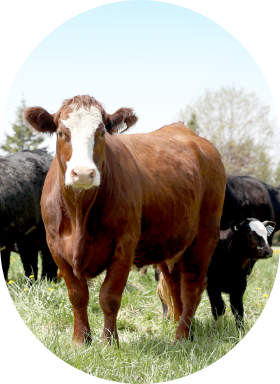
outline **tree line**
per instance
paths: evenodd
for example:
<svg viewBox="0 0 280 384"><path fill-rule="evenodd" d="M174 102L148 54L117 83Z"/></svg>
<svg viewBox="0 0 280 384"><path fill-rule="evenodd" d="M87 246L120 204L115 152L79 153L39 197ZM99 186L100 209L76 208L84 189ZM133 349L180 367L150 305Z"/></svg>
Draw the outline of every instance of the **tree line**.
<svg viewBox="0 0 280 384"><path fill-rule="evenodd" d="M228 174L252 176L264 182L274 185L280 185L280 161L275 161L273 150L277 141L276 124L269 117L269 107L263 103L254 93L245 93L243 89L238 90L233 87L222 87L216 91L206 90L204 94L185 106L178 114L178 119L183 120L185 124L197 134L209 140L216 148L221 156ZM5 153L12 153L24 149L34 150L38 148L47 149L44 145L44 137L34 132L24 125L22 113L27 107L24 97L16 111L16 119L12 127L13 132L10 136L6 133L6 140L0 147Z"/></svg>
<svg viewBox="0 0 280 384"><path fill-rule="evenodd" d="M189 104L179 113L178 117L185 122L185 124L197 134L207 139L214 145L221 155L227 174L251 176L269 184L280 185L280 161L274 161L275 152L273 150L277 141L276 124L269 117L269 107L263 104L259 98L253 93L245 93L243 89L237 90L233 87L222 87L216 91L207 90L203 96L199 97L193 102Z"/></svg>

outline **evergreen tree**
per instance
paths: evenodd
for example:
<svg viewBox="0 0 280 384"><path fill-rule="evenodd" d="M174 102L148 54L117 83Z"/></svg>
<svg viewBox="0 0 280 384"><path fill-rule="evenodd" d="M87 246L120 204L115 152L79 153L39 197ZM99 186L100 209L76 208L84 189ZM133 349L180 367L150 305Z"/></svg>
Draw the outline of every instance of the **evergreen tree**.
<svg viewBox="0 0 280 384"><path fill-rule="evenodd" d="M27 108L26 104L26 100L24 98L21 100L21 104L16 110L16 120L14 124L12 124L13 131L13 135L4 134L6 135L6 139L5 143L0 146L0 149L6 152L11 153L17 152L23 149L28 149L33 150L38 148L40 144L44 141L44 137L33 131L31 129L24 125L23 118L23 111ZM45 149L48 147L41 147L41 149Z"/></svg>

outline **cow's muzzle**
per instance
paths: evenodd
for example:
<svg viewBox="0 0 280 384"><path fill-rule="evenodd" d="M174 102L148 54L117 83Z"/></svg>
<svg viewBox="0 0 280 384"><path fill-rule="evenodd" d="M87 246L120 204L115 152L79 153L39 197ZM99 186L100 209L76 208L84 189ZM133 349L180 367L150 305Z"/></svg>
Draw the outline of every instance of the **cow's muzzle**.
<svg viewBox="0 0 280 384"><path fill-rule="evenodd" d="M268 258L272 257L273 251L274 250L265 250L264 257L264 258Z"/></svg>
<svg viewBox="0 0 280 384"><path fill-rule="evenodd" d="M256 247L259 255L259 257L267 259L268 258L272 257L273 253L273 251L271 247L269 246L268 248L267 246L261 247L258 246Z"/></svg>
<svg viewBox="0 0 280 384"><path fill-rule="evenodd" d="M97 173L96 169L86 167L82 166L78 166L80 167L75 167L71 172L71 178L73 181L72 187L77 188L81 188L86 189L90 188L94 185L94 181L97 175Z"/></svg>

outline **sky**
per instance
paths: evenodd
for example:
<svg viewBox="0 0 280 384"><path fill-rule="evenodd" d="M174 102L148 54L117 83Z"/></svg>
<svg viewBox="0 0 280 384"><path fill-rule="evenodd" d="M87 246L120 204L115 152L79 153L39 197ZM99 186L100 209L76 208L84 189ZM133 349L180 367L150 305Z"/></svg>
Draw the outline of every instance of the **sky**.
<svg viewBox="0 0 280 384"><path fill-rule="evenodd" d="M36 46L20 68L10 88L4 108L1 124L0 143L5 139L4 132L11 133L11 125L15 120L15 108L20 105L23 96L26 100L28 106L42 106L52 114L58 110L63 100L79 94L90 94L103 104L108 113L112 113L121 107L133 107L140 120L130 133L151 131L178 120L178 113L187 104L193 101L207 89L216 90L222 86L232 86L243 89L247 92L254 92L263 102L271 107L271 117L276 118L277 114L273 98L265 77L253 58L239 41L218 24L196 12L172 4L148 1L124 1L98 7L82 13L64 23L49 34ZM50 150L54 152L56 139L54 136L48 143Z"/></svg>

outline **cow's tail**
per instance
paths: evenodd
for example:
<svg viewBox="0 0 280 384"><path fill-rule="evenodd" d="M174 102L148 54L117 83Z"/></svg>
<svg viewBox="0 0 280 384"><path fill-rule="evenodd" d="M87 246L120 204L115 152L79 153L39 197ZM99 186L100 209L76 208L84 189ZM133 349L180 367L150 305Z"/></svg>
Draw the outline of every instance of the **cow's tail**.
<svg viewBox="0 0 280 384"><path fill-rule="evenodd" d="M57 272L57 281L59 282L62 280L60 279L64 277L62 275L60 269L58 269Z"/></svg>
<svg viewBox="0 0 280 384"><path fill-rule="evenodd" d="M159 277L159 281L157 289L157 293L162 302L166 305L168 309L166 317L172 319L174 318L174 314L172 298L166 283L164 277L162 273L160 273Z"/></svg>

